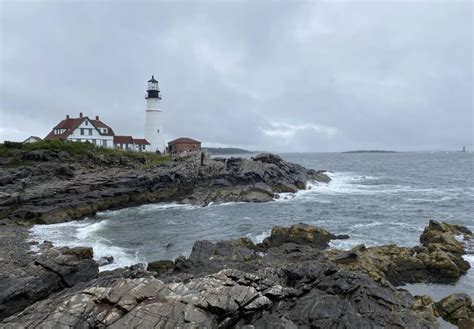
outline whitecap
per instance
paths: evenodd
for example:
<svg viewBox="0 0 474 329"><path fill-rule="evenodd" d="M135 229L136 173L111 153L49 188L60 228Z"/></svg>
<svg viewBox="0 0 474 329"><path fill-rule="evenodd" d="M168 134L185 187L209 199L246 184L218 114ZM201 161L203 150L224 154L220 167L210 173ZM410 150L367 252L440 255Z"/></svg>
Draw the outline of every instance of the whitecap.
<svg viewBox="0 0 474 329"><path fill-rule="evenodd" d="M352 226L352 227L357 229L358 228L365 228L378 226L387 225L387 223L384 223L376 221L375 222L363 223L359 223Z"/></svg>
<svg viewBox="0 0 474 329"><path fill-rule="evenodd" d="M52 241L55 246L60 247L74 247L81 246L92 247L94 252L94 259L98 260L102 257L109 256L113 256L114 260L113 263L99 268L100 271L113 269L121 267L128 266L144 261L139 258L137 253L122 247L114 246L111 241L95 233L97 233L106 228L109 220L96 221L84 220L78 221L47 225L36 225L31 228L31 239L40 243L46 240Z"/></svg>
<svg viewBox="0 0 474 329"><path fill-rule="evenodd" d="M262 243L265 238L269 237L271 232L268 230L269 231L264 231L254 237L252 240L257 243Z"/></svg>
<svg viewBox="0 0 474 329"><path fill-rule="evenodd" d="M187 204L175 203L155 203L153 204L147 204L139 206L115 210L110 210L102 212L97 213L96 217L101 218L107 218L116 216L121 214L134 213L138 212L142 214L159 211L163 211L172 209L191 210L200 208L199 206Z"/></svg>
<svg viewBox="0 0 474 329"><path fill-rule="evenodd" d="M344 250L349 250L358 245L359 245L363 244L367 246L371 246L373 245L369 243L368 244L366 240L357 239L349 238L351 239L347 239L339 240L340 239L335 240L331 240L329 243L329 247Z"/></svg>

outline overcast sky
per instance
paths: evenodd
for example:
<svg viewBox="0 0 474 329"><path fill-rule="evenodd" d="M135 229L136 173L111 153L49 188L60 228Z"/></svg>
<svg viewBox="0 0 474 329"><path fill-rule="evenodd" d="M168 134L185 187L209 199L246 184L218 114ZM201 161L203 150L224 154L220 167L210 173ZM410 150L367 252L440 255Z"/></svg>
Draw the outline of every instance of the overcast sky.
<svg viewBox="0 0 474 329"><path fill-rule="evenodd" d="M473 3L460 1L436 1L382 1L284 2L166 2L114 3L106 1L62 2L1 2L1 97L0 140L22 140L31 135L43 137L67 114L78 116L79 111L91 117L98 115L119 134L143 137L144 131L146 81L154 74L160 82L166 140L184 136L198 139L210 146L236 146L254 150L316 152L364 149L420 150L473 148Z"/></svg>

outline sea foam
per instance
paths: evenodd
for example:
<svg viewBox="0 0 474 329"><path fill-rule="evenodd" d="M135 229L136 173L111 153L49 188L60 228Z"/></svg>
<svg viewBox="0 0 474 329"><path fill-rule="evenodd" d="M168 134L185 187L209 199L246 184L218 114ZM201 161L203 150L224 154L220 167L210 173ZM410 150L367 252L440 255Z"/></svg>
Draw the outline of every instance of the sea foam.
<svg viewBox="0 0 474 329"><path fill-rule="evenodd" d="M60 247L68 246L69 247L83 246L92 247L94 251L94 259L98 261L101 257L110 256L114 256L114 263L100 267L100 271L113 269L121 267L133 265L144 261L140 259L139 254L125 248L116 246L110 241L100 236L100 231L106 229L109 220L93 221L86 219L86 220L47 225L36 225L31 228L31 239L40 243L46 240L52 241L55 246Z"/></svg>

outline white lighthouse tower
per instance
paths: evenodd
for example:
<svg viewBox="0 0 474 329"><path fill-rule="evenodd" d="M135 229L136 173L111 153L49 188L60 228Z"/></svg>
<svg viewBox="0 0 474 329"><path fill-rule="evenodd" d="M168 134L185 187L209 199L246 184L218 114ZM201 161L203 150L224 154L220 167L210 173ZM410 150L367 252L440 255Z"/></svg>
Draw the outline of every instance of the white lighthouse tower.
<svg viewBox="0 0 474 329"><path fill-rule="evenodd" d="M162 113L160 107L160 103L161 97L158 82L153 76L148 82L147 92L145 97L147 102L146 109L145 134L145 137L151 145L150 146L151 153L158 151L162 153L165 151L165 144L163 132Z"/></svg>

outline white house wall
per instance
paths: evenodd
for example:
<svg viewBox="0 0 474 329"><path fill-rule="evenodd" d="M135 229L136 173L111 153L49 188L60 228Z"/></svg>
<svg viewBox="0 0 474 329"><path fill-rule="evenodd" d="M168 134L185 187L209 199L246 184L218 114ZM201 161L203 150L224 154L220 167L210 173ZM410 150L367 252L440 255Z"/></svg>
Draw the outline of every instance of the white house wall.
<svg viewBox="0 0 474 329"><path fill-rule="evenodd" d="M114 148L113 141L113 136L104 136L99 134L99 133L89 120L85 120L81 125L76 128L68 137L67 140L74 141L79 141L84 142L88 141L93 144L96 139L95 145L102 146L105 139L108 148ZM84 129L84 135L81 135L81 128ZM93 134L89 135L89 129L92 129L92 133ZM102 129L101 127L97 129Z"/></svg>

